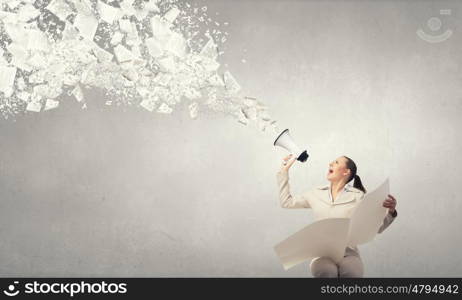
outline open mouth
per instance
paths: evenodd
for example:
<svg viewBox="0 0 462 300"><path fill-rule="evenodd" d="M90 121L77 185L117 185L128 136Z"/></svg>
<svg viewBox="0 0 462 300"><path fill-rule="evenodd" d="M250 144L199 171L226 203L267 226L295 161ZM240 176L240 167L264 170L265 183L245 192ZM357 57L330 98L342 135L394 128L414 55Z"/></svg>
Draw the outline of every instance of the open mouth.
<svg viewBox="0 0 462 300"><path fill-rule="evenodd" d="M331 169L329 169L328 173L331 174L333 173L333 170Z"/></svg>

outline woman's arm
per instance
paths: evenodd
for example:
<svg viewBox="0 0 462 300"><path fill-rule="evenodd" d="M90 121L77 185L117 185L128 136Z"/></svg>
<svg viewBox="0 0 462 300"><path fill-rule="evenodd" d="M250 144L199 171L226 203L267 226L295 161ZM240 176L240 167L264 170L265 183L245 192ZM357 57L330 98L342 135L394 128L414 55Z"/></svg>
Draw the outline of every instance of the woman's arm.
<svg viewBox="0 0 462 300"><path fill-rule="evenodd" d="M280 203L281 207L286 208L311 208L307 198L302 195L292 195L290 191L289 176L288 172L290 167L294 162L295 158L292 161L288 162L289 156L283 159L285 160L281 169L277 174L277 181L279 189L279 195Z"/></svg>
<svg viewBox="0 0 462 300"><path fill-rule="evenodd" d="M388 198L384 201L383 206L389 209L388 213L384 219L383 223L379 229L378 233L382 233L394 220L397 216L396 206L397 202L395 198L391 195L388 195Z"/></svg>
<svg viewBox="0 0 462 300"><path fill-rule="evenodd" d="M397 216L397 212L395 209L393 213L389 212L386 216L383 221L383 223L380 228L379 227L378 233L382 233L395 219Z"/></svg>

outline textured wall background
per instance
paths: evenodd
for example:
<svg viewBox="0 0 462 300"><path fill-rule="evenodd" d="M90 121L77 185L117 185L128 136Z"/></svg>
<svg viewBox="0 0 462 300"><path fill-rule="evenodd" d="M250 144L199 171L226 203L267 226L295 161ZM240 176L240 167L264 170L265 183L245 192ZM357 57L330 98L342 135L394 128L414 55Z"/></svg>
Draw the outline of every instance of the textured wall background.
<svg viewBox="0 0 462 300"><path fill-rule="evenodd" d="M204 114L191 121L186 110L177 110L171 115L152 114L141 110L116 110L100 105L81 111L70 101L56 110L30 116L15 123L3 123L0 128L1 177L0 188L0 276L311 276L305 263L284 272L271 247L313 220L310 210L285 210L279 207L275 175L284 152L271 146L274 137L243 126L228 118ZM294 165L291 171L292 192L297 193L324 182L329 161L344 153L356 160L365 186L371 190L389 176L393 195L398 199L398 218L377 240L360 248L368 277L420 276L462 276L461 198L457 196L460 183L458 172L461 165L462 57L461 3L457 1L200 1L222 21L229 21L230 37L222 59L249 95L266 102L282 128L289 128L298 143L308 148L311 156L307 163ZM416 35L418 28L436 36L449 29L455 33L443 43L428 43ZM432 32L426 24L432 16L442 20L442 28ZM451 15L440 15L440 9L451 9ZM104 97L96 90L90 97Z"/></svg>

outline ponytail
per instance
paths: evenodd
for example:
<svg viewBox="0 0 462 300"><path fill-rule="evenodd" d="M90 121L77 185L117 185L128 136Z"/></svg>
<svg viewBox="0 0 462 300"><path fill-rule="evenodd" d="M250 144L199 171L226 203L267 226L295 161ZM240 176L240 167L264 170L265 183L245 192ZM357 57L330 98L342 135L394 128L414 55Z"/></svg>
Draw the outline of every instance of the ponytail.
<svg viewBox="0 0 462 300"><path fill-rule="evenodd" d="M358 189L366 193L366 190L362 183L361 179L360 178L357 174L357 167L354 161L348 157L344 156L346 158L347 162L346 161L347 169L350 169L351 173L351 175L347 182L347 183L354 179L353 187Z"/></svg>
<svg viewBox="0 0 462 300"><path fill-rule="evenodd" d="M358 189L364 192L365 193L366 193L366 189L365 189L359 176L355 174L354 176L354 180L353 187Z"/></svg>

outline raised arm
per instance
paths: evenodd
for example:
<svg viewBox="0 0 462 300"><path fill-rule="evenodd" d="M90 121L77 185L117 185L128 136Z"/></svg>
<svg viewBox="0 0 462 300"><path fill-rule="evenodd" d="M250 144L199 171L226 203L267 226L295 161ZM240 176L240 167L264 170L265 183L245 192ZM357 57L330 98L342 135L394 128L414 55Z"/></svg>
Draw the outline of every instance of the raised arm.
<svg viewBox="0 0 462 300"><path fill-rule="evenodd" d="M380 228L379 227L378 233L382 233L394 220L397 216L397 212L395 209L393 214L389 212L386 216L383 221L383 223Z"/></svg>
<svg viewBox="0 0 462 300"><path fill-rule="evenodd" d="M389 209L389 211L385 218L384 217L383 223L380 228L379 227L378 233L382 233L394 220L397 216L396 206L397 202L395 198L391 195L388 195L388 198L384 201L383 206Z"/></svg>
<svg viewBox="0 0 462 300"><path fill-rule="evenodd" d="M290 155L286 157L285 156L283 164L281 168L277 174L277 180L279 191L279 198L281 207L286 208L311 208L307 198L302 195L292 195L290 191L289 178L289 169L295 161L296 157L289 161L289 160L292 155Z"/></svg>

